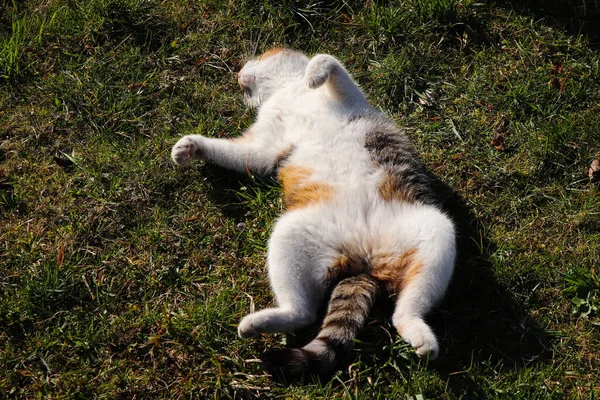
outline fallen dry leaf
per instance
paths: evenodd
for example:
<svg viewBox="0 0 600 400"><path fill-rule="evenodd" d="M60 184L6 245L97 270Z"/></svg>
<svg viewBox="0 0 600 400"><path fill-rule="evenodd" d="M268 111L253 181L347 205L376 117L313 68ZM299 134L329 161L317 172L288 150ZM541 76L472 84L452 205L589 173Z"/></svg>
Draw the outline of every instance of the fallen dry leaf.
<svg viewBox="0 0 600 400"><path fill-rule="evenodd" d="M553 65L551 68L551 70L557 72L555 73L559 74L563 71L564 67L563 63L563 59L558 59Z"/></svg>
<svg viewBox="0 0 600 400"><path fill-rule="evenodd" d="M600 163L598 159L594 159L591 164L589 169L588 172L590 179L593 179L598 177L599 175L600 177Z"/></svg>
<svg viewBox="0 0 600 400"><path fill-rule="evenodd" d="M61 245L58 250L57 259L56 264L58 268L62 267L64 262L64 246Z"/></svg>
<svg viewBox="0 0 600 400"><path fill-rule="evenodd" d="M567 81L571 75L572 71L572 69L570 69L568 74L567 75L564 79L561 85L560 86L559 93L563 94L562 93L564 88Z"/></svg>
<svg viewBox="0 0 600 400"><path fill-rule="evenodd" d="M504 141L504 136L502 133L498 133L492 140L491 138L490 144L492 144L496 150L500 151L504 151L505 150Z"/></svg>

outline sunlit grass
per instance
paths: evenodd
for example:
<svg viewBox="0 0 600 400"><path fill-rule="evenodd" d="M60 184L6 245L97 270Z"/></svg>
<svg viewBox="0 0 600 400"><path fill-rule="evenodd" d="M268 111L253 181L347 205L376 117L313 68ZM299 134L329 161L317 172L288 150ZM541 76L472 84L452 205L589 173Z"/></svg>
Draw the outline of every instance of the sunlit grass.
<svg viewBox="0 0 600 400"><path fill-rule="evenodd" d="M566 32L549 17L545 20L510 8L470 1L344 2L237 2L235 7L219 1L100 0L75 2L57 1L4 2L0 6L0 356L0 392L9 397L92 398L249 398L253 397L460 398L592 398L599 382L598 283L598 250L600 242L599 185L588 177L589 164L600 157L600 55L585 33ZM243 105L234 76L249 56L276 45L292 47L310 54L325 52L338 56L376 105L407 129L427 165L465 201L453 214L461 230L459 263L448 297L429 317L442 344L441 358L428 364L418 359L394 332L383 303L358 341L356 354L332 381L287 386L272 382L255 361L265 349L301 341L301 334L240 341L236 335L237 322L247 312L273 303L263 259L272 224L282 210L278 186L272 179L240 175L201 163L178 169L169 160L169 150L179 136L194 132L218 138L235 136L252 123L253 113Z"/></svg>

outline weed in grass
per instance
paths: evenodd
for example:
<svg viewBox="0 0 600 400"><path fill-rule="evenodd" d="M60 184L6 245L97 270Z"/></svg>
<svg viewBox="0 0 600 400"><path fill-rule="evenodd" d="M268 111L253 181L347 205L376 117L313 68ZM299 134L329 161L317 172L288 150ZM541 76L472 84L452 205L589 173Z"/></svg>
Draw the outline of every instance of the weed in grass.
<svg viewBox="0 0 600 400"><path fill-rule="evenodd" d="M19 19L13 17L10 36L2 45L0 56L0 61L3 71L2 77L6 79L11 79L20 73L21 65L21 59L24 43L24 28L26 25L25 19Z"/></svg>
<svg viewBox="0 0 600 400"><path fill-rule="evenodd" d="M565 292L572 296L571 301L574 305L573 309L573 313L582 317L589 318L594 325L600 325L599 315L600 311L600 279L596 275L594 270L590 270L579 268L575 268L570 271L562 275L569 286L565 287Z"/></svg>

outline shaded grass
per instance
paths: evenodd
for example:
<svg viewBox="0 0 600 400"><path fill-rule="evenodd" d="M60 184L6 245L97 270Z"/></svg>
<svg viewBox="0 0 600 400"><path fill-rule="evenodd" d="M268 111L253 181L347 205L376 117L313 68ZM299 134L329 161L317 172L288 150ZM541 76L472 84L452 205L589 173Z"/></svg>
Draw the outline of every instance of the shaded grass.
<svg viewBox="0 0 600 400"><path fill-rule="evenodd" d="M0 4L0 262L0 390L10 397L185 397L248 398L265 396L391 398L421 395L425 398L589 398L600 383L597 379L599 338L594 305L598 305L597 250L599 242L598 185L587 178L587 167L600 151L599 55L585 36L564 32L555 25L490 4L467 1L362 2L278 3L242 1L234 8L213 0L201 3L124 0L77 2L57 1ZM430 168L457 193L450 210L462 232L457 272L445 302L429 317L443 345L441 358L429 364L417 359L393 332L383 303L357 345L357 356L332 381L283 386L272 382L253 361L264 349L304 340L302 334L243 341L236 337L236 324L244 313L272 303L263 257L272 222L282 210L278 187L271 181L237 175L205 164L177 170L168 159L170 146L183 134L198 132L214 137L232 137L251 124L253 116L241 103L234 76L249 56L277 44L311 53L328 52L342 59L375 104L407 128ZM502 134L504 151L489 143Z"/></svg>

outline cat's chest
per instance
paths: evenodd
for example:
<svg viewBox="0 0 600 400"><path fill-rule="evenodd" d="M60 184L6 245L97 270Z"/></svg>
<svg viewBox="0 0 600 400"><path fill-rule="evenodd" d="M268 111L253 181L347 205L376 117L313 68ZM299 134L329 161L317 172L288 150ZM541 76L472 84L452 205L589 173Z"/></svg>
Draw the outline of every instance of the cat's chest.
<svg viewBox="0 0 600 400"><path fill-rule="evenodd" d="M284 132L289 133L302 133L307 134L320 132L334 129L339 124L334 113L324 113L323 110L299 109L292 109L285 107L278 107L267 111L262 117L263 121Z"/></svg>
<svg viewBox="0 0 600 400"><path fill-rule="evenodd" d="M264 108L261 112L263 119L267 120L285 130L289 132L319 132L334 129L340 122L344 121L347 111L345 108L318 93L312 92L308 93L302 92L297 93L286 93L285 95L275 96Z"/></svg>
<svg viewBox="0 0 600 400"><path fill-rule="evenodd" d="M352 182L361 180L369 171L371 162L360 138L349 135L337 135L331 132L330 136L326 134L301 136L295 143L286 164L311 170L311 179L318 182L327 182L328 184L345 186Z"/></svg>
<svg viewBox="0 0 600 400"><path fill-rule="evenodd" d="M364 145L364 132L355 128L346 112L321 100L317 95L309 98L312 102L305 99L294 101L289 98L287 102L282 99L266 108L261 116L262 121L270 126L273 134L283 138L283 142L290 144L294 150L289 153L288 163L313 169L317 178L328 180L339 180L346 176L358 174L369 166L369 158Z"/></svg>

